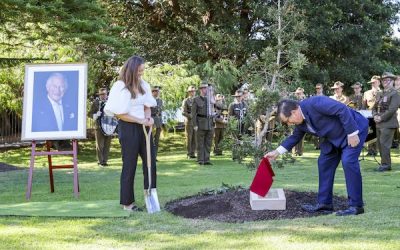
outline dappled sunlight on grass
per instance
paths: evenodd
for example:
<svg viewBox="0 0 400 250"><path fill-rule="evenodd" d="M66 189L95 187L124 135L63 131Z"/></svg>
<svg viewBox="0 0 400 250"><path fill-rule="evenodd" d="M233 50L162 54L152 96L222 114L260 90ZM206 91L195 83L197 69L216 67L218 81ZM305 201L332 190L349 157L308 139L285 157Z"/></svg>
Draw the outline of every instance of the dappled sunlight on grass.
<svg viewBox="0 0 400 250"><path fill-rule="evenodd" d="M398 201L400 170L400 159L398 150L393 150L393 171L386 173L375 172L376 164L370 157L360 162L364 181L365 214L353 217L342 218L333 215L285 220L250 222L236 224L218 222L207 220L194 220L177 217L165 211L151 215L144 212L132 213L128 218L105 218L85 219L33 217L0 217L0 248L12 249L16 248L69 249L105 248L110 249L122 248L129 249L139 248L164 249L235 249L240 248L265 249L396 249L400 244L398 229L400 225L400 209ZM93 141L80 142L79 175L81 193L79 199L73 198L73 182L71 170L58 170L54 171L55 185L55 193L50 193L46 157L37 157L38 165L35 169L33 183L32 201L27 203L24 196L26 187L30 149L13 150L0 154L1 160L13 165L26 164L25 170L0 173L0 205L8 205L23 206L32 203L27 208L45 214L58 209L59 214L66 213L70 210L86 212L91 211L98 212L110 210L117 212L122 212L119 202L119 183L121 168L120 148L117 139L113 139L109 163L108 167L97 167ZM162 206L168 201L195 194L203 190L219 188L223 184L249 186L255 173L232 161L228 152L222 157L211 157L212 166L198 166L194 160L186 159L182 138L174 134L170 142L179 150L175 152L170 151L165 140L159 154L157 188L159 198ZM274 186L293 190L318 192L318 177L317 158L320 151L312 150L308 144L304 157L296 157L296 162L275 170ZM139 206L144 207L142 167L140 161L136 172L135 187L136 202ZM342 167L339 165L335 180L334 195L347 196ZM66 156L60 160L68 160ZM47 212L45 205L49 205Z"/></svg>

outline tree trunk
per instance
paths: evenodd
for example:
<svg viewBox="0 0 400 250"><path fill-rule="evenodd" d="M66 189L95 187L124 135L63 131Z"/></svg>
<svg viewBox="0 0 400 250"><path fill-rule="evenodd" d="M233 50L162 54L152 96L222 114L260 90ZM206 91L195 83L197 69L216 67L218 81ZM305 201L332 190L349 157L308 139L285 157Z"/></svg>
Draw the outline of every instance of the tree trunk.
<svg viewBox="0 0 400 250"><path fill-rule="evenodd" d="M277 15L278 20L277 37L278 42L277 47L276 67L276 68L274 71L272 78L271 85L271 89L274 90L275 90L276 82L278 75L279 77L280 62L282 50L282 40L281 36L282 28L281 11L280 0L278 0Z"/></svg>

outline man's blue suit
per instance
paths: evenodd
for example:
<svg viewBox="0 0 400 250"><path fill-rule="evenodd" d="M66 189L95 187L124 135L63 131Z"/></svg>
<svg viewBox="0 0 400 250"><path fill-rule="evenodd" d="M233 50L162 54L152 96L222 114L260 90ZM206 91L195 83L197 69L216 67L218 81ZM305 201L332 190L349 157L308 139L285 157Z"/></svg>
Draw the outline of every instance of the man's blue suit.
<svg viewBox="0 0 400 250"><path fill-rule="evenodd" d="M32 117L32 132L45 132L58 131L57 123L55 115L53 109L52 105L47 96L39 100L34 100L33 110ZM72 105L67 102L63 99L63 112L64 120L63 124L62 131L72 131L77 130L77 105Z"/></svg>
<svg viewBox="0 0 400 250"><path fill-rule="evenodd" d="M316 96L303 100L299 104L304 117L304 122L296 126L292 135L287 138L281 145L289 151L293 147L302 139L305 133L310 133L322 138L320 146L321 153L318 159L319 183L318 202L321 204L332 204L332 197L335 171L341 159L345 176L349 205L363 207L362 188L362 180L358 158L360 154L368 132L368 120L359 113L349 108L345 105L328 97L322 96ZM358 135L361 142L355 148L348 145L347 135L357 131L359 131Z"/></svg>

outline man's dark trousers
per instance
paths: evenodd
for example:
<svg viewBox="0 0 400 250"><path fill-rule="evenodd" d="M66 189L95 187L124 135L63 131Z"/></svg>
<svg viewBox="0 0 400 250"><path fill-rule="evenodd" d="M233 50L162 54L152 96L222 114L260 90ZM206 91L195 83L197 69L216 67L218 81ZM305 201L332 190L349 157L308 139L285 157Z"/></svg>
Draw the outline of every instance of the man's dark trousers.
<svg viewBox="0 0 400 250"><path fill-rule="evenodd" d="M319 183L318 202L322 204L332 204L334 178L337 166L341 160L342 162L348 195L349 203L350 206L355 206L362 207L363 205L361 172L360 171L359 156L368 133L368 128L364 129L359 131L358 137L359 135L360 142L357 147L352 147L348 145L343 148L337 148L329 142L325 141L321 143L321 153L318 159ZM324 152L324 150L327 146L331 148L330 152Z"/></svg>

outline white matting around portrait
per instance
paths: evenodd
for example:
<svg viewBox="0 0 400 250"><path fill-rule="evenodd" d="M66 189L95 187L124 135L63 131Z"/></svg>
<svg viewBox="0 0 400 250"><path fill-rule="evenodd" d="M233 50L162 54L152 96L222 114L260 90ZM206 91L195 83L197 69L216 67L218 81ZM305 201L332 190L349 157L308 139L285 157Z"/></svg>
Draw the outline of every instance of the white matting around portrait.
<svg viewBox="0 0 400 250"><path fill-rule="evenodd" d="M81 139L86 138L86 107L87 85L87 63L78 63L76 64L31 64L25 66L25 74L22 123L22 140L47 140L70 139ZM50 99L48 93L46 93L46 79L55 74L61 75L66 80L68 87L64 94L63 99L60 105L65 107L61 109L63 125L68 120L72 125L68 127L60 129L55 129L49 126L49 120L52 115L48 115L43 111L39 109L40 105L35 105L41 101L46 101ZM66 109L65 105L69 102L71 103Z"/></svg>

